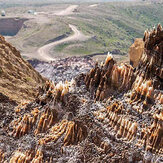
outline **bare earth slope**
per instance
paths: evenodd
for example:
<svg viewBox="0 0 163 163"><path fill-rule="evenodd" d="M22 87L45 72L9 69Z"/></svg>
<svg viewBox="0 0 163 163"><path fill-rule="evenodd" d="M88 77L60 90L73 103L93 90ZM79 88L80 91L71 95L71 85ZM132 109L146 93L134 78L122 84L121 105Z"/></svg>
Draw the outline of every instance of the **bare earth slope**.
<svg viewBox="0 0 163 163"><path fill-rule="evenodd" d="M16 50L13 46L6 42L4 38L0 35L0 92L6 95L12 99L18 102L22 100L32 100L34 97L35 93L35 89L40 85L44 83L45 79L43 79L39 73L35 71L33 67L26 61L21 58L20 53L20 52Z"/></svg>

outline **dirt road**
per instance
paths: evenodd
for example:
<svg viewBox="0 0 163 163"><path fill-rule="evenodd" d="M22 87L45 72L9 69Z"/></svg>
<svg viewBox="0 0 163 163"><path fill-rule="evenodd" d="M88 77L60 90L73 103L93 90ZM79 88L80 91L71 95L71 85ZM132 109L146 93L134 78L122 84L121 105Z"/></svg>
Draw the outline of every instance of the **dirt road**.
<svg viewBox="0 0 163 163"><path fill-rule="evenodd" d="M66 8L58 11L52 11L54 12L50 11L48 12L40 11L42 12L37 12L38 15L51 16L57 15L58 16L65 16L73 14L74 11L76 11L74 10L78 8L78 5L71 5Z"/></svg>
<svg viewBox="0 0 163 163"><path fill-rule="evenodd" d="M54 15L62 16L67 15L73 14L74 10L79 6L77 5L72 5L67 8L61 11L54 13Z"/></svg>
<svg viewBox="0 0 163 163"><path fill-rule="evenodd" d="M74 33L68 37L54 42L47 44L38 49L37 54L39 58L46 61L50 61L55 60L54 57L51 56L49 52L50 52L51 49L60 44L72 41L77 41L75 40L83 41L89 38L90 37L86 36L79 31L76 27L76 26L69 24L69 26Z"/></svg>

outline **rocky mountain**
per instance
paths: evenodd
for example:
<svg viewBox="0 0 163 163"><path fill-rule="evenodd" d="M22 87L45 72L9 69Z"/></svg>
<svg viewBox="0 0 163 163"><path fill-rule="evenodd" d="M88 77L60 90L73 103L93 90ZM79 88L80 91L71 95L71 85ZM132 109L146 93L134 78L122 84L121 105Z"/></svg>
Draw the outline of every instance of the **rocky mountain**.
<svg viewBox="0 0 163 163"><path fill-rule="evenodd" d="M32 101L28 103L22 103L15 107L6 96L0 94L3 99L0 106L1 113L0 124L0 162L20 163L29 162L34 163L38 162L61 163L65 162L72 163L82 162L93 163L109 162L110 163L161 163L163 160L163 30L160 24L155 30L145 32L143 40L144 44L143 53L139 61L138 65L135 69L130 65L124 63L118 65L111 54L108 54L105 61L99 66L97 62L88 72L79 74L72 81L61 81L57 83L47 81L46 84L40 87L36 98Z"/></svg>
<svg viewBox="0 0 163 163"><path fill-rule="evenodd" d="M0 92L19 103L23 100L29 100L27 101L34 99L34 98L37 86L38 87L45 82L45 80L30 64L21 57L20 52L16 50L17 49L5 41L4 37L0 36Z"/></svg>

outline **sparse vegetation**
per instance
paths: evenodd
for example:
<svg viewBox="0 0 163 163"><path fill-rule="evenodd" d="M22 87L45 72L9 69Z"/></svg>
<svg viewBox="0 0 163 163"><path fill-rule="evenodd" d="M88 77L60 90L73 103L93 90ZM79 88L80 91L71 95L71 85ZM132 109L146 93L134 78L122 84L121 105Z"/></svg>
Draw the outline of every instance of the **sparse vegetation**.
<svg viewBox="0 0 163 163"><path fill-rule="evenodd" d="M150 3L141 3L137 2L133 3L125 2L127 3L111 3L101 4L94 10L88 10L83 8L80 13L75 17L78 18L74 21L75 25L86 34L94 36L85 43L81 43L90 53L94 53L94 49L98 54L98 52L111 51L119 49L121 54L126 54L128 51L128 49L133 42L135 38L143 36L144 32L144 28L149 28L155 24L159 23L163 24L163 19L161 15L163 15L162 9L163 5ZM69 22L73 23L73 19ZM95 45L93 49L91 45ZM91 52L89 51L91 46Z"/></svg>

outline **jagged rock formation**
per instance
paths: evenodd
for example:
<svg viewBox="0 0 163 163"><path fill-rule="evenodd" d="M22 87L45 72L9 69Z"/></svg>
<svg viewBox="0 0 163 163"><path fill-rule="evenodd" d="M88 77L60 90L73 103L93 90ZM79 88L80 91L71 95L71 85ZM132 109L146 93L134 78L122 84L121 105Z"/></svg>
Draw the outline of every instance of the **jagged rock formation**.
<svg viewBox="0 0 163 163"><path fill-rule="evenodd" d="M117 65L112 56L109 53L104 64L97 65L86 74L80 74L75 79L70 82L61 82L54 84L53 82L47 81L45 85L39 88L39 91L35 100L28 103L22 103L18 106L14 107L14 104L10 103L6 96L2 95L6 102L6 107L5 111L1 108L4 116L8 117L7 122L4 118L0 119L0 134L0 158L1 162L9 162L13 163L18 162L67 162L71 163L82 162L93 162L128 163L132 162L136 163L141 162L148 163L163 162L163 108L162 97L163 93L162 80L162 54L163 44L162 40L163 32L162 27L159 25L157 29L145 34L144 41L144 52L137 68L134 70L132 66L125 64ZM11 111L9 117L7 111ZM15 109L10 110L10 106Z"/></svg>
<svg viewBox="0 0 163 163"><path fill-rule="evenodd" d="M132 102L139 100L140 98L145 100L144 103L149 103L153 101L154 96L158 96L158 98L162 103L162 95L161 90L163 90L163 37L163 33L161 25L158 25L157 29L149 32L145 30L144 39L143 37L144 43L144 52L141 57L137 68L135 73L133 73L133 69L131 66L123 64L119 66L115 64L115 62L111 54L108 54L105 63L100 66L96 65L95 68L91 69L87 74L85 78L85 83L88 89L95 92L95 99L102 100L110 95L116 94L122 91L126 91L132 88L131 101Z"/></svg>
<svg viewBox="0 0 163 163"><path fill-rule="evenodd" d="M35 93L37 87L45 82L45 78L44 80L39 73L35 71L29 63L22 59L19 51L18 51L11 45L5 41L4 37L0 36L0 79L1 77L0 84L0 90L1 92L17 102L21 102L21 100L30 100L34 99Z"/></svg>
<svg viewBox="0 0 163 163"><path fill-rule="evenodd" d="M39 107L36 107L32 109L30 113L25 113L22 118L21 116L17 119L12 121L9 126L10 126L10 129L12 129L11 135L19 138L28 133L29 133L33 126L35 126L34 134L39 134L39 133L47 131L48 129L58 121L57 116L58 114L56 110L48 107L45 107L45 110L41 111L37 108ZM53 101L53 103L62 102L64 102L65 98L65 96L71 88L72 84L73 86L73 81L70 83L68 83L68 82L64 84L62 83L61 82L56 85L47 81L45 86L41 88L37 98L36 101L42 105L45 105L51 101ZM18 114L20 114L24 108L25 110L28 103L22 104L24 103L21 104L15 108L15 112Z"/></svg>
<svg viewBox="0 0 163 163"><path fill-rule="evenodd" d="M139 64L137 68L136 73L137 78L133 84L131 99L132 100L136 101L140 99L141 100L143 100L145 105L152 102L154 99L158 99L163 105L163 92L162 94L163 86L163 31L161 25L158 25L157 29L153 29L153 31L147 32L149 31L145 31L144 40L145 44L144 48L144 52L140 60Z"/></svg>
<svg viewBox="0 0 163 163"><path fill-rule="evenodd" d="M64 146L67 146L73 144L77 144L86 138L87 134L87 128L84 126L83 126L81 122L76 121L72 121L62 120L63 121L51 128L50 133L43 138L42 137L39 141L39 144L45 144L51 141L55 141L65 133L64 142Z"/></svg>
<svg viewBox="0 0 163 163"><path fill-rule="evenodd" d="M131 87L131 91L126 95L131 98L129 101L126 99L127 103L126 109L132 106L137 113L142 114L150 109L150 116L146 116L146 118L150 121L151 125L144 123L147 127L142 126L136 122L132 122L125 118L125 114L124 107L121 107L120 101L109 106L109 109L100 110L94 113L98 120L102 121L104 124L109 123L109 126L114 129L114 132L118 134L116 134L117 138L121 137L128 141L133 140L139 142L144 146L146 151L154 151L163 154L163 143L162 145L163 138L163 128L162 124L163 106L163 58L163 31L161 25L158 25L157 28L149 32L145 30L144 39L144 51L137 67L135 73L128 71L125 76L121 76L122 72L115 74L113 67L114 63L113 59L110 54L106 60L104 65L99 68L97 66L93 69L86 75L85 80L86 85L89 90L95 92L95 98L100 97L99 100L102 100L109 97L111 95L117 96L116 91L120 92L121 88L129 90ZM141 128L141 132L138 135L136 140L135 138L136 134L138 126ZM160 109L155 110L156 103L160 103ZM107 69L108 73L110 75L106 75L103 69ZM116 113L122 113L122 116L121 116ZM114 94L109 92L114 90ZM128 82L122 82L126 80ZM114 86L116 82L116 87ZM130 87L127 85L130 84ZM124 95L123 98L126 98ZM130 104L127 104L129 102Z"/></svg>
<svg viewBox="0 0 163 163"><path fill-rule="evenodd" d="M87 87L89 90L96 89L95 94L95 99L98 100L103 100L110 95L116 94L122 92L122 91L126 91L130 89L133 81L134 76L133 74L133 70L132 66L125 64L121 64L120 66L116 64L115 63L111 54L108 54L104 64L102 63L101 67L98 66L98 64L96 64L96 67L90 70L89 74L88 72L85 78L85 83Z"/></svg>
<svg viewBox="0 0 163 163"><path fill-rule="evenodd" d="M142 38L138 38L136 39L135 39L134 43L130 46L129 51L129 55L130 63L134 68L138 66L139 62L140 59L143 53L144 49L144 42Z"/></svg>
<svg viewBox="0 0 163 163"><path fill-rule="evenodd" d="M151 122L151 126L148 125L144 123L142 126L141 122L136 122L137 118L136 116L134 121L132 118L125 113L125 108L121 106L123 105L116 102L113 102L115 103L109 105L107 108L96 111L94 114L98 121L99 121L106 125L107 128L113 129L115 136L126 142L136 143L134 144L139 147L144 147L146 151L151 151L155 153L156 152L160 154L163 154L163 146L162 141L163 137L162 136L163 128L162 123L163 113L162 109L159 114L154 114ZM147 125L146 127L144 126Z"/></svg>

